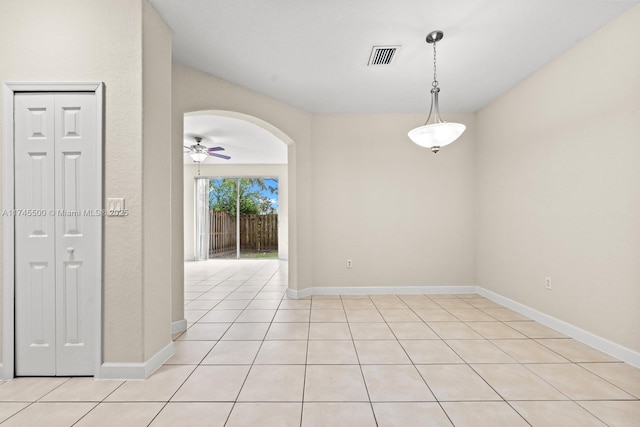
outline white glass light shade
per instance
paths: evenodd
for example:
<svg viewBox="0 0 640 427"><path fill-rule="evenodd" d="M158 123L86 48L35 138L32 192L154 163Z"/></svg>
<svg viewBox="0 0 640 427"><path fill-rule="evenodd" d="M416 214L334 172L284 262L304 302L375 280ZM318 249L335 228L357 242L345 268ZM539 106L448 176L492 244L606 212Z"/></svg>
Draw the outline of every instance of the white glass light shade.
<svg viewBox="0 0 640 427"><path fill-rule="evenodd" d="M207 158L207 154L206 153L198 152L194 152L196 153L191 153L190 156L195 162L201 162L203 161Z"/></svg>
<svg viewBox="0 0 640 427"><path fill-rule="evenodd" d="M446 122L441 122L439 123L429 124L411 130L408 134L409 138L416 144L430 149L443 147L453 142L462 135L466 128L465 124Z"/></svg>

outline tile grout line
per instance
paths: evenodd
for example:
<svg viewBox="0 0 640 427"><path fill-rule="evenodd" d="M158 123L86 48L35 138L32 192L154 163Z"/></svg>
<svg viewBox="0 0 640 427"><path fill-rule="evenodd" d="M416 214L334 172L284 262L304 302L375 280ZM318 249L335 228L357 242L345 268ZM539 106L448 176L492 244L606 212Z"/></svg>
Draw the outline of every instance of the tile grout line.
<svg viewBox="0 0 640 427"><path fill-rule="evenodd" d="M235 407L238 402L239 397L252 371L261 349L263 345L267 335L270 328L273 323L273 316L272 319L268 326L260 343L257 350L252 362L243 381L233 402L232 401L232 406L227 415L224 425L228 423ZM263 289L271 278L277 273L275 272L265 281L265 284L260 288ZM280 300L279 306L280 306L284 297L284 295ZM255 295L254 297L251 301L255 300ZM246 310L246 306L242 311ZM235 324L235 320L232 324ZM256 276L254 274L252 277ZM275 312L274 315L275 318Z"/></svg>
<svg viewBox="0 0 640 427"><path fill-rule="evenodd" d="M439 337L441 341L451 349L464 363L467 367L479 377L490 389L494 391L499 398L508 405L515 411L515 410L494 387L489 384L487 380L482 376L472 367L470 363L465 360L438 332L430 328L430 326L424 322L426 325L430 329ZM440 407L447 417L452 424L455 425L449 414L444 407L441 400L434 394L434 396ZM450 314L454 316L460 323L465 324L461 320L448 310L442 306L440 307ZM421 375L424 382L428 384L425 378ZM520 413L516 411L519 416L524 419ZM523 420L528 424L530 425L527 420ZM433 302L437 304L437 300Z"/></svg>
<svg viewBox="0 0 640 427"><path fill-rule="evenodd" d="M308 364L309 350L309 346L311 327L311 312L313 308L313 298L311 298L310 303L308 325L307 329L306 348L305 360L303 376L302 394L301 398L300 417L300 427L302 427L304 417L305 399L306 381Z"/></svg>
<svg viewBox="0 0 640 427"><path fill-rule="evenodd" d="M353 337L353 333L351 329L351 324L348 320L342 297L339 298L343 307L343 311L345 311L345 318L349 332L351 336L351 341L352 345L353 345L362 379L369 402L369 406L373 416L377 427L378 425L377 418L367 383L365 378L363 369L359 354L357 348L355 344L355 340Z"/></svg>
<svg viewBox="0 0 640 427"><path fill-rule="evenodd" d="M444 414L452 425L453 426L455 425L449 415L436 395L431 387L423 376L418 369L414 361L410 356L405 348L400 341L395 331L389 325L385 317L380 312L380 314L387 325L396 339L398 343L405 353L405 354L410 361L412 366L427 388ZM414 322L419 324L422 323L437 336L438 336L429 326L422 318L420 318L411 306L405 301L400 298L407 306L409 310L421 320L421 322ZM430 300L432 299L426 297Z"/></svg>

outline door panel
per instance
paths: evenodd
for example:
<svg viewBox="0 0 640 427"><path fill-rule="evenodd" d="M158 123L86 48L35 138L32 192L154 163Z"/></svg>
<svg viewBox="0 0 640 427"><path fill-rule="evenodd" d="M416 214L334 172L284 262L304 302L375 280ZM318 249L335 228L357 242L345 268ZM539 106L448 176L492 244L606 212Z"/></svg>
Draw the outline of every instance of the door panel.
<svg viewBox="0 0 640 427"><path fill-rule="evenodd" d="M16 375L93 375L96 344L94 338L96 289L100 279L97 275L100 250L97 244L102 222L101 216L94 214L102 205L94 190L98 183L96 112L94 93L57 93L53 94L15 94L15 123L16 287Z"/></svg>
<svg viewBox="0 0 640 427"><path fill-rule="evenodd" d="M82 263L65 262L63 289L65 310L64 308L63 339L63 345L81 345L83 342L83 322L81 321L82 315L82 308L81 304L82 298L82 291L81 282L82 284L81 271Z"/></svg>
<svg viewBox="0 0 640 427"><path fill-rule="evenodd" d="M49 347L51 340L49 338L51 331L47 330L50 315L46 310L51 308L46 305L50 304L47 292L47 277L51 266L45 262L30 262L31 271L30 271L28 287L28 296L30 299L30 334L27 342L33 347Z"/></svg>
<svg viewBox="0 0 640 427"><path fill-rule="evenodd" d="M68 153L62 153L63 157L61 164L63 170L61 174L62 181L61 186L63 192L61 208L70 215L64 215L62 233L68 236L72 235L81 236L79 221L79 216L71 213L79 212L78 200L77 199L79 182L80 178L79 173L81 158L81 152L72 152Z"/></svg>
<svg viewBox="0 0 640 427"><path fill-rule="evenodd" d="M55 129L54 97L49 94L16 94L15 99L15 196L15 281L15 316L16 328L15 341L16 375L55 375L55 255L54 216L48 214L54 209L54 149Z"/></svg>
<svg viewBox="0 0 640 427"><path fill-rule="evenodd" d="M98 308L95 304L96 274L97 247L95 243L101 230L101 217L87 214L100 208L101 204L95 195L96 181L96 122L95 97L93 93L56 94L56 142L55 147L56 169L56 206L59 213L56 217L56 267L57 285L56 308L57 340L56 345L57 375L87 375L93 372L95 348L93 340L94 314Z"/></svg>

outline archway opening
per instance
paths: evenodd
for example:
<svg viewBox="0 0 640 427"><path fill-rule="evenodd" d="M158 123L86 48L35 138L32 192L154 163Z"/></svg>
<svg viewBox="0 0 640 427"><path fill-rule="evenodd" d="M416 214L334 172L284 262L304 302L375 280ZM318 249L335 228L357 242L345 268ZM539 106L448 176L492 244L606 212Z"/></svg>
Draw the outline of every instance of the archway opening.
<svg viewBox="0 0 640 427"><path fill-rule="evenodd" d="M260 256L273 253L275 240L277 242L276 257L281 260L288 260L289 239L288 220L289 216L288 147L292 142L288 136L270 124L252 116L226 111L209 110L192 112L184 114L184 252L186 261L207 259L221 253L227 257L234 254L239 258L241 253ZM237 215L235 210L228 213L228 219L222 218L226 215L214 213L221 208L210 191L221 183L234 190L235 185L229 185L232 178L238 185L238 196L247 192L240 189L240 185L251 189L264 204L252 217ZM245 231L243 236L228 237L234 234L234 230L225 230L222 235L220 226L235 227L238 234L242 225ZM275 187L277 182L277 202L268 200ZM236 251L232 250L232 244L236 244Z"/></svg>

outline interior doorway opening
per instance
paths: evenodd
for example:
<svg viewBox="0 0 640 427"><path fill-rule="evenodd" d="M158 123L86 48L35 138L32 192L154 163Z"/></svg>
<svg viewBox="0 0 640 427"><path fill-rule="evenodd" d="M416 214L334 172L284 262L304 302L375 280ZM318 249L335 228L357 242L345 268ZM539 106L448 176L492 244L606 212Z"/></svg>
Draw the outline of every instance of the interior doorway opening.
<svg viewBox="0 0 640 427"><path fill-rule="evenodd" d="M184 212L185 260L256 258L288 259L288 238L289 234L288 213L288 144L281 132L264 122L242 115L232 115L228 112L213 112L206 111L184 114ZM205 156L202 161L195 161L195 151L205 151L218 156ZM204 148L195 147L199 141Z"/></svg>

